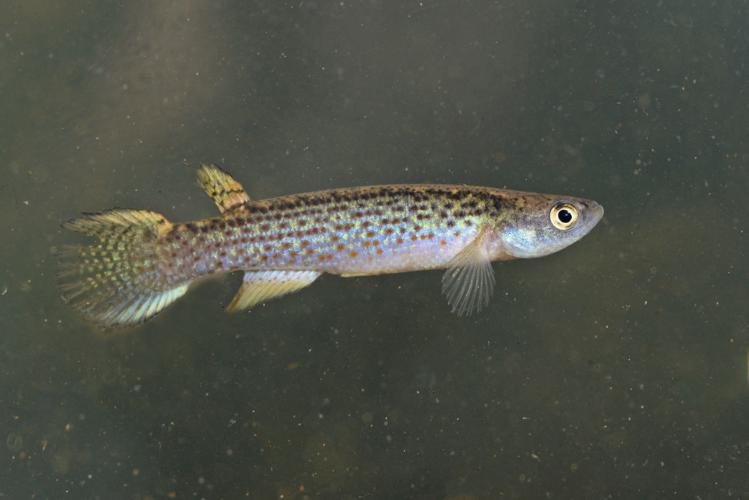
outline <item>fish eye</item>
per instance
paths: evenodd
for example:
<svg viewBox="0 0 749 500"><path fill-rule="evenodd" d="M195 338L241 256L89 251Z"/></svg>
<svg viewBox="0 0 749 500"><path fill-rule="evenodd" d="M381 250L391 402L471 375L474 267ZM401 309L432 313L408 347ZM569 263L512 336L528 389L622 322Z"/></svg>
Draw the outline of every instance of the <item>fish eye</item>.
<svg viewBox="0 0 749 500"><path fill-rule="evenodd" d="M567 230L574 226L578 217L578 211L576 207L568 203L560 203L551 208L550 215L550 219L555 228L562 230Z"/></svg>

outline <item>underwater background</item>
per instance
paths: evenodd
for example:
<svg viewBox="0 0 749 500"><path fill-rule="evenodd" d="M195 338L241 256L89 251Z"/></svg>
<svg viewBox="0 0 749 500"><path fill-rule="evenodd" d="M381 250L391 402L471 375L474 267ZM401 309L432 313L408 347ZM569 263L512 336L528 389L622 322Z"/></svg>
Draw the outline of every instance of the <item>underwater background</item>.
<svg viewBox="0 0 749 500"><path fill-rule="evenodd" d="M8 0L0 5L0 470L0 498L78 499L391 498L463 500L490 498L749 498L749 264L746 233L749 143L749 1L525 1L181 1ZM605 206L606 217L592 233L566 251L541 259L496 264L497 292L486 310L467 319L452 315L440 291L440 271L353 279L325 276L309 288L237 316L222 312L241 282L238 274L206 282L152 321L127 334L101 335L58 298L54 252L62 245L82 241L59 226L81 212L120 207L153 209L176 221L214 216L217 210L195 183L195 170L203 161L222 164L257 198L328 188L385 183L465 183L591 197Z"/></svg>

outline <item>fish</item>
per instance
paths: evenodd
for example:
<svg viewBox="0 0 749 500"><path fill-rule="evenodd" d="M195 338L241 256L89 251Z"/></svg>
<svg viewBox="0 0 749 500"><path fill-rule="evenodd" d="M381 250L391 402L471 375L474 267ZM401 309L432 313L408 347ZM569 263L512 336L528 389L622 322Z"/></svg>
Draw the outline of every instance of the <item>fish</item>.
<svg viewBox="0 0 749 500"><path fill-rule="evenodd" d="M597 202L581 198L466 185L398 184L325 190L258 200L251 199L241 184L222 168L208 163L198 168L198 183L216 204L219 216L175 224L159 213L146 210L115 209L87 214L64 223L63 228L94 238L89 244L65 246L60 255L59 285L63 299L89 321L104 327L132 326L150 319L186 293L200 278L243 270L243 282L226 309L229 313L240 311L308 287L324 273L349 277L443 269L442 290L453 313L464 316L476 313L489 304L496 283L491 262L541 257L560 251L584 237L601 220L605 209Z"/></svg>

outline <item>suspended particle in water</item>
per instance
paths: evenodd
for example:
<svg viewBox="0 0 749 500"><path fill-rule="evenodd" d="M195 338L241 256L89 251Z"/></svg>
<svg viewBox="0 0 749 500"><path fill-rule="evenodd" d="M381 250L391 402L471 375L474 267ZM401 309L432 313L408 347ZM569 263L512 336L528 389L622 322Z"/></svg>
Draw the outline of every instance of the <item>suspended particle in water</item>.
<svg viewBox="0 0 749 500"><path fill-rule="evenodd" d="M6 440L6 446L9 451L13 453L18 452L23 446L23 439L21 435L17 433L12 432L7 435Z"/></svg>

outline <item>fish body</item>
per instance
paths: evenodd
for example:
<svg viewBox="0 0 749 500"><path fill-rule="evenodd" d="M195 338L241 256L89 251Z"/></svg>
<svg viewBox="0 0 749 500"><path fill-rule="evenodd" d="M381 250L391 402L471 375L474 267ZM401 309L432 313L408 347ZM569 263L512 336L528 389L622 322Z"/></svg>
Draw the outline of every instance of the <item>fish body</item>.
<svg viewBox="0 0 749 500"><path fill-rule="evenodd" d="M216 166L203 166L199 171L199 182L221 210L221 216L185 223L171 223L155 211L117 210L87 216L67 223L65 227L99 238L95 245L72 247L65 252L61 283L64 296L91 320L106 325L132 324L148 319L186 292L189 285L204 276L240 270L245 271L244 283L228 308L232 312L305 287L325 272L349 277L447 268L442 286L455 313L472 314L488 303L494 283L491 261L538 257L560 250L585 236L603 216L603 208L594 201L579 198L461 185L391 185L338 189L284 196L263 200L251 200L238 182Z"/></svg>

